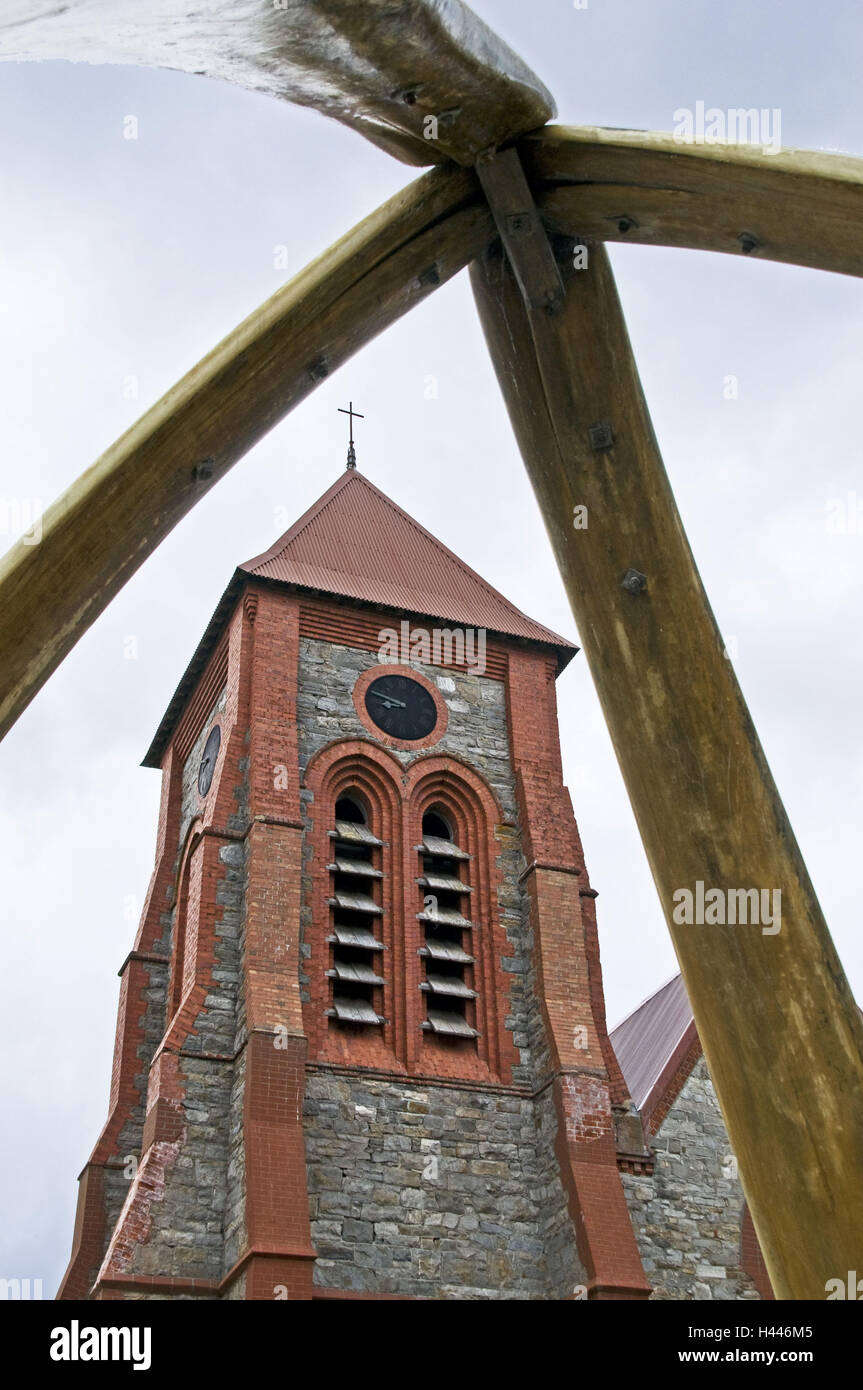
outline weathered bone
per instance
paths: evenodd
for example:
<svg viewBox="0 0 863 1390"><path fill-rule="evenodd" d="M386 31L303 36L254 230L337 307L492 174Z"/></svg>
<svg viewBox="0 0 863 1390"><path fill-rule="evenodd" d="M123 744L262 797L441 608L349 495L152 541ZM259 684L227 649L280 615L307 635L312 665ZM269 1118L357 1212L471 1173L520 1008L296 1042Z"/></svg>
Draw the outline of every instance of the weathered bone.
<svg viewBox="0 0 863 1390"><path fill-rule="evenodd" d="M447 158L469 166L481 151L542 125L554 115L554 103L548 91L522 60L460 0L202 0L186 8L177 0L33 0L4 0L0 17L0 58L23 60L68 59L73 61L167 67L223 80L314 109L344 122L395 156L411 164L428 165Z"/></svg>

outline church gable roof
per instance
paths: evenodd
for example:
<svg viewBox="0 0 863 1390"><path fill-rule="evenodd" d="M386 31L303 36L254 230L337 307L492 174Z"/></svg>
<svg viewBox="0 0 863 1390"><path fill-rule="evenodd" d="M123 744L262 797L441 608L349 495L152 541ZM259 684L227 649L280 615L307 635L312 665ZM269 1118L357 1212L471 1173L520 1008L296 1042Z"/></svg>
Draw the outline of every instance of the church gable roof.
<svg viewBox="0 0 863 1390"><path fill-rule="evenodd" d="M647 1126L652 1114L697 1038L693 1015L681 974L677 974L646 999L610 1033L610 1039L632 1099Z"/></svg>
<svg viewBox="0 0 863 1390"><path fill-rule="evenodd" d="M632 1100L640 1112L646 1135L663 1123L666 1109L674 1100L701 1054L700 1041L682 975L678 973L666 982L617 1025L609 1036Z"/></svg>
<svg viewBox="0 0 863 1390"><path fill-rule="evenodd" d="M526 616L480 576L355 469L347 469L328 490L269 550L240 566L241 571L257 577L460 624L556 646L563 666L578 649L572 643Z"/></svg>
<svg viewBox="0 0 863 1390"><path fill-rule="evenodd" d="M158 768L173 732L215 648L244 585L253 580L279 584L436 619L554 647L562 671L579 647L525 615L353 467L345 472L268 550L237 568L169 704L142 764Z"/></svg>

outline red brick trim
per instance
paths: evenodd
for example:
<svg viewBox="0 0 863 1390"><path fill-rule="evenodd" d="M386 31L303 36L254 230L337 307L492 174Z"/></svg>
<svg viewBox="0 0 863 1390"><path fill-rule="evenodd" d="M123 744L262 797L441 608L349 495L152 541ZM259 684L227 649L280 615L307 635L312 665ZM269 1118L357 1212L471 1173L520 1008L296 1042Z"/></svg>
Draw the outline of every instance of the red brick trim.
<svg viewBox="0 0 863 1390"><path fill-rule="evenodd" d="M348 740L328 745L311 758L306 769L305 786L314 793L310 811L315 820L306 841L312 849L307 868L312 883L304 905L310 909L310 923L303 931L304 946L311 951L303 966L309 978L309 1002L302 1007L311 1058L386 1069L407 1067L407 1052L401 924L404 900L401 801L403 768L393 753L367 740ZM370 831L383 843L377 854L383 877L379 882L380 925L385 983L379 990L385 1025L353 1036L329 1025L325 1014L330 1004L330 984L326 974L332 958L327 937L331 934L330 877L327 867L333 856L330 832L334 826L336 801L349 792L354 792L364 801Z"/></svg>
<svg viewBox="0 0 863 1390"><path fill-rule="evenodd" d="M629 1154L618 1151L617 1156L617 1163L619 1171L634 1175L640 1175L649 1176L653 1174L655 1165L653 1156L649 1154Z"/></svg>
<svg viewBox="0 0 863 1390"><path fill-rule="evenodd" d="M550 870L556 872L570 874L574 876L580 876L582 872L580 868L564 864L563 865L536 860L534 860L520 873L518 881L522 884L527 878L531 874L538 870Z"/></svg>
<svg viewBox="0 0 863 1390"><path fill-rule="evenodd" d="M610 1132L610 1107L606 1115L596 1112L589 1117L589 1132L583 1133L578 1112L585 1108L585 1100L573 1107L571 1094L557 1082L554 1091L558 1125L555 1147L579 1254L587 1275L588 1300L647 1299L652 1291L644 1273L613 1151L613 1136ZM595 1098L589 1095L585 1099L588 1105L595 1104ZM583 1084L586 1077L572 1079Z"/></svg>
<svg viewBox="0 0 863 1390"><path fill-rule="evenodd" d="M502 969L501 960L514 954L501 921L498 894L504 878L495 853L495 825L501 822L502 812L498 799L476 769L452 757L429 755L413 761L405 776L405 925L406 969L409 1015L416 1021L412 1033L412 1066L433 1065L440 1075L504 1079L521 1058L504 1023L508 1010L512 978ZM469 853L468 876L472 890L470 913L475 924L469 948L476 959L471 981L479 996L472 1007L480 1037L456 1051L445 1041L420 1029L423 996L419 988L422 972L418 951L424 938L416 915L422 910L425 889L417 882L421 866L416 846L421 842L423 815L435 806L443 809L452 824L456 842Z"/></svg>
<svg viewBox="0 0 863 1390"><path fill-rule="evenodd" d="M87 1297L95 1272L99 1268L104 1252L106 1238L104 1200L104 1165L91 1160L79 1176L78 1197L72 1247L69 1263L56 1296L57 1300L81 1300Z"/></svg>
<svg viewBox="0 0 863 1390"><path fill-rule="evenodd" d="M275 1287L284 1285L290 1298L308 1299L311 1294L314 1254L311 1238L302 1112L305 1083L306 1039L288 1038L286 1047L275 1047L271 1037L257 1033L248 1039L243 1119L246 1173L246 1224L248 1247L241 1257L245 1262L245 1299L273 1299Z"/></svg>
<svg viewBox="0 0 863 1390"><path fill-rule="evenodd" d="M475 1092L480 1089L486 1093L533 1099L542 1094L552 1082L548 1079L535 1089L522 1085L513 1085L484 1078L442 1076L439 1072L433 1073L416 1070L410 1073L410 1082L420 1086L437 1086L449 1090ZM318 1060L307 1064L307 1071L367 1078L404 1084L406 1079L405 1072L377 1068L327 1062Z"/></svg>
<svg viewBox="0 0 863 1390"><path fill-rule="evenodd" d="M359 719L376 740L390 747L405 751L415 751L435 746L445 735L448 723L449 712L445 702L436 685L424 675L411 667L387 663L381 663L360 674L356 680L352 694L354 706ZM365 694L371 684L384 675L399 675L407 677L423 687L431 695L437 710L437 724L430 734L415 740L405 740L392 737L373 722L365 707Z"/></svg>
<svg viewBox="0 0 863 1390"><path fill-rule="evenodd" d="M655 1135L668 1115L702 1053L702 1048L693 1019L685 1031L651 1090L641 1109L641 1116L647 1140Z"/></svg>
<svg viewBox="0 0 863 1390"><path fill-rule="evenodd" d="M461 759L430 753L416 759L406 770L392 752L362 738L329 744L309 759L304 784L313 792L310 871L311 889L306 901L311 923L304 936L311 953L305 964L311 982L304 1017L312 1059L404 1076L435 1069L440 1076L466 1079L482 1084L508 1076L520 1057L504 1024L511 981L499 962L512 951L501 922L497 895L503 874L497 863L494 829L503 817L498 798L477 771ZM381 926L384 947L383 1027L355 1037L328 1026L324 1016L330 1000L326 971L329 961L329 876L325 868L332 856L330 836L337 798L351 788L365 801L371 831L382 841ZM479 1040L457 1049L422 1030L423 996L420 990L422 932L416 917L423 905L417 846L422 837L422 813L435 803L447 807L459 843L469 852L473 913L478 923L472 953L477 956L478 1019Z"/></svg>
<svg viewBox="0 0 863 1390"><path fill-rule="evenodd" d="M222 1295L247 1268L252 1261L276 1260L281 1261L315 1261L318 1254L312 1246L306 1245L266 1247L258 1246L248 1248L237 1260L228 1272L216 1286Z"/></svg>
<svg viewBox="0 0 863 1390"><path fill-rule="evenodd" d="M115 1274L99 1280L92 1292L91 1296L95 1301L115 1296L120 1297L132 1293L163 1293L169 1296L175 1296L185 1294L196 1294L218 1298L219 1285L212 1280L165 1276L127 1275Z"/></svg>
<svg viewBox="0 0 863 1390"><path fill-rule="evenodd" d="M112 1275L101 1280L93 1292L93 1298L101 1297L103 1293L115 1291L122 1295L130 1293L163 1293L169 1296L194 1294L215 1299L222 1298L237 1279L253 1261L313 1261L317 1254L310 1246L305 1248L275 1247L271 1249L257 1247L248 1249L221 1280L162 1276L134 1275ZM317 1290L310 1297L342 1296L336 1291L322 1291L320 1296ZM387 1295L372 1295L372 1297L400 1297Z"/></svg>
<svg viewBox="0 0 863 1390"><path fill-rule="evenodd" d="M606 1285L596 1281L589 1281L587 1288L589 1301L634 1301L638 1300L645 1301L650 1297L651 1290L640 1284L628 1286L621 1284Z"/></svg>
<svg viewBox="0 0 863 1390"><path fill-rule="evenodd" d="M139 963L170 966L170 956L149 952L140 952L132 950L128 953L117 973L121 978L130 964Z"/></svg>
<svg viewBox="0 0 863 1390"><path fill-rule="evenodd" d="M300 820L272 815L255 815L252 823L279 826L285 828L303 831L305 827L304 823ZM238 836L235 838L245 838L244 834Z"/></svg>
<svg viewBox="0 0 863 1390"><path fill-rule="evenodd" d="M204 720L214 704L221 689L227 681L230 656L230 632L226 630L186 704L185 709L177 724L172 742L179 762L185 761L203 727Z"/></svg>
<svg viewBox="0 0 863 1390"><path fill-rule="evenodd" d="M300 636L378 653L382 644L380 633L384 629L399 628L400 617L396 617L396 611L363 604L359 601L315 599L300 594ZM482 675L488 678L502 680L506 678L508 646L488 631L486 647L486 668ZM441 669L471 673L474 668L466 661L462 663L455 662ZM420 621L416 624L429 630L429 624L436 625L430 616L416 615ZM454 629L464 625L451 621L442 625Z"/></svg>
<svg viewBox="0 0 863 1390"><path fill-rule="evenodd" d="M748 1205L744 1200L741 1220L740 1268L752 1279L758 1292L763 1300L774 1300L775 1297L769 1275Z"/></svg>

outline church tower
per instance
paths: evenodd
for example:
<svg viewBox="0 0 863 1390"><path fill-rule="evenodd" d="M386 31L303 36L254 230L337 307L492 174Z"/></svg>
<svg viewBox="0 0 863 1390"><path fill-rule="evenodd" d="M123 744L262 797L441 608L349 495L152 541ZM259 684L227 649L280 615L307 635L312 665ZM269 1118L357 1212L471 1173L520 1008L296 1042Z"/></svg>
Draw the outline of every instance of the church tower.
<svg viewBox="0 0 863 1390"><path fill-rule="evenodd" d="M81 1176L73 1254L58 1297L253 1299L440 1298L498 1299L643 1298L649 1294L619 1173L639 1171L644 1137L607 1035L592 889L561 768L554 681L577 649L524 615L351 466L268 552L237 568L172 700L144 761L163 776L156 862L137 938L124 963L108 1121Z"/></svg>

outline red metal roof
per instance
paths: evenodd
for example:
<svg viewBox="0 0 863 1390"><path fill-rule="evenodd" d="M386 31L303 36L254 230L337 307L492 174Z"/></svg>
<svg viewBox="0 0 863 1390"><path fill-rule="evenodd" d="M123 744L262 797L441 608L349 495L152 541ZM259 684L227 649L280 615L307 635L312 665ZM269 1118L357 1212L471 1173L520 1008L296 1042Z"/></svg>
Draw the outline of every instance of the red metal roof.
<svg viewBox="0 0 863 1390"><path fill-rule="evenodd" d="M551 645L556 649L559 671L563 669L579 648L526 616L355 469L346 470L312 507L267 551L237 568L169 704L142 765L159 768L163 753L249 576L420 615Z"/></svg>
<svg viewBox="0 0 863 1390"><path fill-rule="evenodd" d="M572 643L526 616L360 473L350 468L269 550L239 567L248 574L383 606L550 644L561 649L562 665L577 649Z"/></svg>
<svg viewBox="0 0 863 1390"><path fill-rule="evenodd" d="M640 1005L611 1032L610 1039L632 1099L639 1111L649 1113L659 1096L654 1093L672 1059L680 1051L679 1062L695 1038L693 1015L681 974L677 974Z"/></svg>
<svg viewBox="0 0 863 1390"><path fill-rule="evenodd" d="M646 1125L698 1036L693 1015L681 974L677 974L658 989L619 1024L609 1035L631 1097Z"/></svg>

